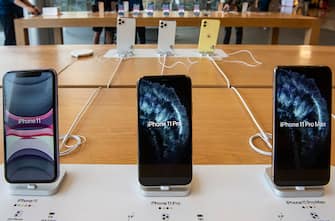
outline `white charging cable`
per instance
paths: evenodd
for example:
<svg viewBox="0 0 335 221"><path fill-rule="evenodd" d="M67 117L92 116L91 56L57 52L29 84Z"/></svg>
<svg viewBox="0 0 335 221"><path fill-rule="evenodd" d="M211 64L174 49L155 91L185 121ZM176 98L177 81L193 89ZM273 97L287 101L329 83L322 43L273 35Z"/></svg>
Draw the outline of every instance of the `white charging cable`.
<svg viewBox="0 0 335 221"><path fill-rule="evenodd" d="M65 135L60 136L59 138L62 142L59 147L60 151L60 156L64 156L69 154L78 148L78 147L86 142L86 137L79 135L73 135L71 134L81 119L95 99L99 93L101 89L101 86L94 91L92 93L87 101L80 111L76 116L70 127ZM72 139L76 141L76 143L72 145L67 145L66 143L70 140L68 139Z"/></svg>
<svg viewBox="0 0 335 221"><path fill-rule="evenodd" d="M59 137L59 141L60 140L64 141L65 139L66 138L68 143L69 140L75 140L76 143L72 145L68 145L65 143L64 143L62 148L60 152L60 156L63 156L68 155L75 150L81 145L85 143L86 142L86 138L85 136L77 135L69 135L66 137L66 135L63 135ZM63 149L65 150L62 150Z"/></svg>
<svg viewBox="0 0 335 221"><path fill-rule="evenodd" d="M223 71L218 65L214 59L209 55L207 53L207 57L216 68L219 72L223 78L224 78L227 84L227 88L231 88L231 84L229 79Z"/></svg>
<svg viewBox="0 0 335 221"><path fill-rule="evenodd" d="M331 114L332 118L334 118L335 120L335 114Z"/></svg>
<svg viewBox="0 0 335 221"><path fill-rule="evenodd" d="M229 56L230 56L242 53L247 53L251 58L255 64L250 64L244 61L240 60L222 60L222 62L231 63L237 63L242 64L249 67L255 67L262 64L262 62L257 60L252 53L248 50L240 50L230 53L226 54Z"/></svg>
<svg viewBox="0 0 335 221"><path fill-rule="evenodd" d="M197 61L193 61L188 57L186 57L187 61L187 63L181 61L177 61L175 62L171 65L166 65L167 54L165 54L160 56L159 57L159 63L162 67L161 66L161 71L160 75L162 75L164 74L164 70L165 68L169 69L173 69L174 68L178 65L182 65L186 67L188 73L192 65L193 65L199 62ZM161 57L163 57L163 62L161 61Z"/></svg>
<svg viewBox="0 0 335 221"><path fill-rule="evenodd" d="M159 62L161 66L161 70L160 75L163 75L164 73L164 69L166 65L166 60L167 56L165 53L163 56L163 63L161 63L161 55L159 58Z"/></svg>
<svg viewBox="0 0 335 221"><path fill-rule="evenodd" d="M113 80L115 75L119 68L122 62L125 58L124 57L120 57L118 62L111 75L107 83L106 87L109 88L110 88L110 85L112 81Z"/></svg>
<svg viewBox="0 0 335 221"><path fill-rule="evenodd" d="M256 126L259 132L249 138L249 144L252 149L259 153L267 156L271 156L273 152L270 152L262 150L254 145L254 140L259 137L263 140L269 149L272 149L272 146L270 142L270 139L272 139L272 135L269 133L264 132L264 131L257 121L255 117L250 109L244 99L236 88L231 86L229 79L213 58L211 56L207 55L207 56L212 63L216 68L224 79L225 79L227 84L227 88L229 88L233 90L242 103L244 107L247 111L251 119Z"/></svg>
<svg viewBox="0 0 335 221"><path fill-rule="evenodd" d="M270 141L271 138L272 140L272 134L264 132L264 131L260 125L259 124L254 115L248 106L244 99L239 92L235 87L231 87L231 88L235 93L241 101L243 105L247 111L251 119L256 126L259 131L259 133L257 133L249 138L249 144L252 149L259 153L267 156L271 156L272 154L272 152L270 152L262 150L254 145L254 140L259 137L260 138L265 142L266 146L270 149L272 149L272 145Z"/></svg>

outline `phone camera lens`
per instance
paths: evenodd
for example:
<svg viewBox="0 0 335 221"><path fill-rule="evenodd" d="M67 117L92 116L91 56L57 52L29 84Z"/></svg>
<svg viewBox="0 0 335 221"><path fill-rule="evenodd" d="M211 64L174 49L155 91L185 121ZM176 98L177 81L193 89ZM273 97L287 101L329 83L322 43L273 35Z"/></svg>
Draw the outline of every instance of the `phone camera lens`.
<svg viewBox="0 0 335 221"><path fill-rule="evenodd" d="M123 25L125 22L126 21L122 21Z"/></svg>
<svg viewBox="0 0 335 221"><path fill-rule="evenodd" d="M165 22L164 26L166 27L167 25Z"/></svg>
<svg viewBox="0 0 335 221"><path fill-rule="evenodd" d="M162 25L159 27L163 28L165 26Z"/></svg>
<svg viewBox="0 0 335 221"><path fill-rule="evenodd" d="M118 19L118 21L121 21L121 19Z"/></svg>
<svg viewBox="0 0 335 221"><path fill-rule="evenodd" d="M202 26L205 27L207 27L207 25Z"/></svg>

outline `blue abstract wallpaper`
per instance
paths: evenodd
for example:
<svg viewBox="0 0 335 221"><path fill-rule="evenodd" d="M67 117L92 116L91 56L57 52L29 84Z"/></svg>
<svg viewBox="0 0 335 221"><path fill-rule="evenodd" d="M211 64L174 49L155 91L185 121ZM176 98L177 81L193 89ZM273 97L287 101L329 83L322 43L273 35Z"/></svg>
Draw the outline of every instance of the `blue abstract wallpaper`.
<svg viewBox="0 0 335 221"><path fill-rule="evenodd" d="M329 104L330 100L327 94L327 89L322 84L322 76L318 77L305 75L292 70L278 69L276 88L276 115L278 122L277 127L280 139L276 142L280 148L287 150L286 159L281 160L292 163L287 163L288 167L293 166L297 168L313 167L317 166L323 153L329 147L330 125L330 115Z"/></svg>
<svg viewBox="0 0 335 221"><path fill-rule="evenodd" d="M139 126L142 128L143 134L140 134L143 140L142 145L144 145L143 149L147 150L144 155L148 157L146 161L165 163L178 163L183 162L189 158L190 149L191 135L191 128L186 98L182 95L185 93L176 90L174 86L146 80L142 80L139 90Z"/></svg>

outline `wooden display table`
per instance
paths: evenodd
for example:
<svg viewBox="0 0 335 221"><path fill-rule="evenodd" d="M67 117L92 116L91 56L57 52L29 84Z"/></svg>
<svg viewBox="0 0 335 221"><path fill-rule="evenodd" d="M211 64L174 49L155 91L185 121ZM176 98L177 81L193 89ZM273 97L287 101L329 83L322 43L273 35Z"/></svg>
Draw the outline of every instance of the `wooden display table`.
<svg viewBox="0 0 335 221"><path fill-rule="evenodd" d="M219 88L193 88L193 158L195 164L267 164L271 162L271 158L257 154L249 147L248 140L250 136L258 132L241 103L231 89ZM71 155L62 158L62 163L117 164L134 164L137 160L137 125L136 102L136 88L112 88L102 90L75 129L74 134L79 134L87 137L87 142ZM79 89L61 88L59 92L60 134L64 134L94 89ZM258 121L265 131L272 132L272 89L238 89L246 100ZM0 148L0 155L3 155L3 148ZM335 164L334 154L331 163ZM4 141L2 135L0 141ZM4 162L2 156L0 162ZM261 142L260 147L265 145ZM335 103L333 98L333 107Z"/></svg>
<svg viewBox="0 0 335 221"><path fill-rule="evenodd" d="M177 20L177 26L193 26L200 27L201 20L205 18L212 19L220 19L222 26L260 27L268 27L273 28L272 36L270 42L273 44L278 44L279 28L306 29L304 43L314 45L318 44L320 32L320 23L318 18L296 15L291 15L276 13L255 13L237 14L214 12L206 16L195 17L192 12L186 12L184 17L178 16L176 12L171 13L171 15L167 17L162 15L162 12L155 12L152 18L144 14L144 15L136 17L136 26L158 26L158 21L163 19L166 20ZM112 26L116 26L117 13L107 13L103 16L99 16L99 13L83 12L64 12L58 16L31 16L15 20L15 28L17 44L20 45L25 45L29 44L28 28L54 28L54 38L56 44L63 44L63 40L62 27L89 27L100 26L105 27ZM132 15L125 14L127 16L132 17Z"/></svg>
<svg viewBox="0 0 335 221"><path fill-rule="evenodd" d="M52 68L56 70L59 74L59 87L105 87L119 59L104 59L103 55L116 45L51 45L49 46L40 46L0 47L0 51L2 56L0 60L0 72L1 76L6 72L10 70ZM335 75L335 63L332 61L335 56L335 47L329 46L273 46L251 45L220 45L217 47L228 53L246 49L253 53L256 58L264 64L253 67L249 67L236 63L230 63L225 61L230 60L239 60L251 63L253 62L246 53L238 54L217 62L229 78L232 84L237 87L272 87L273 69L278 65L329 65ZM111 87L135 87L137 82L138 78L144 75L160 75L161 67L157 58L132 58L125 61L121 65L112 82ZM207 58L197 59L191 58L200 62L192 66L188 71L183 65L179 65L172 69L165 69L164 74L188 74L192 79L194 87L225 87L226 83L214 66ZM75 59L71 57L70 51L81 48L89 48L94 50L94 57ZM167 64L170 65L177 61L185 61L185 59L175 58L167 58ZM136 48L156 48L156 45L136 45ZM176 48L196 48L196 45L177 45ZM335 86L335 77L333 77L333 86ZM0 87L2 83L0 80Z"/></svg>
<svg viewBox="0 0 335 221"><path fill-rule="evenodd" d="M269 163L271 158L262 156L252 151L248 145L248 137L256 132L244 111L240 103L231 90L225 89L216 89L194 88L193 93L193 155L194 163L199 164L236 164ZM132 164L137 162L137 130L136 97L136 89L132 88L110 89L103 89L78 126L76 133L86 136L89 141L75 153L62 159L63 163L111 163Z"/></svg>
<svg viewBox="0 0 335 221"><path fill-rule="evenodd" d="M77 61L59 76L59 82L62 87L98 87L96 86L106 87L108 81L112 75L120 59L85 58ZM161 70L161 66L159 62L159 58L130 58L123 61L119 67L111 83L111 87L135 87L139 78L145 75L160 75ZM198 63L191 66L189 69L183 65L178 65L174 68L170 69L164 68L164 75L186 74L192 78L192 83L194 87L221 87L226 85L224 80L211 62L205 58L192 58L192 61L198 61ZM166 58L166 65L171 65L177 61L182 61L188 64L185 58Z"/></svg>
<svg viewBox="0 0 335 221"><path fill-rule="evenodd" d="M255 67L248 67L239 63L231 63L226 61L234 61L238 60L253 64L253 62L248 54L244 53L231 56L221 61L216 61L229 78L233 86L240 87L272 87L273 81L273 70L278 65L326 65L330 67L335 75L335 64L332 59L335 57L335 47L327 46L291 46L247 45L218 45L218 48L223 50L227 53L231 53L240 50L249 50L262 64ZM105 86L117 63L118 59L107 59L85 58L76 62L62 73L59 78L60 85L63 87L78 87ZM138 78L144 75L159 75L161 67L157 58L131 58L123 63L120 67L112 82L112 87L135 87ZM192 60L197 60L200 62L192 66L188 71L183 65L179 65L172 69L165 69L164 74L188 74L192 79L194 87L224 87L226 83L214 66L207 58L196 59L192 58ZM176 61L182 61L186 62L185 59L175 58L168 58L166 63L171 65ZM176 48L196 48L196 45L177 45ZM155 48L157 45L151 45L141 46L137 45L136 47ZM108 46L101 46L100 49L107 51L112 47ZM335 86L335 76L333 78L333 86Z"/></svg>
<svg viewBox="0 0 335 221"><path fill-rule="evenodd" d="M273 103L273 92L271 88L240 88L239 91L244 98L248 104L251 110L254 114L256 119L264 130L264 131L272 133L272 115L273 111L272 107ZM331 121L332 125L332 155L331 153L332 161L331 161L333 166L335 163L335 155L333 154L335 150L334 144L335 134L334 132L335 128L335 121L332 117ZM335 100L335 88L332 91L332 109L334 114ZM260 146L264 146L266 151L267 150L263 142L260 142ZM244 110L245 114L248 113ZM253 125L254 129L256 127Z"/></svg>
<svg viewBox="0 0 335 221"><path fill-rule="evenodd" d="M286 46L244 45L226 46L220 45L219 47L226 51L228 53L240 50L249 50L262 64L255 67L249 67L236 63L218 62L219 66L225 71L231 82L231 84L237 87L272 87L273 83L273 76L274 68L279 65L325 65L330 67L333 73L333 88L335 85L335 64L333 60L335 56L335 47L327 46ZM232 56L226 60L241 60L249 63L253 63L249 56L245 53Z"/></svg>
<svg viewBox="0 0 335 221"><path fill-rule="evenodd" d="M14 47L16 46L0 46L0 75L1 79L5 72L13 70L36 69L41 69L50 68L54 69L58 72L62 71L61 70L72 62L70 51L74 48L81 48L81 46L69 47L50 45L46 46L38 46L30 47L20 46Z"/></svg>
<svg viewBox="0 0 335 221"><path fill-rule="evenodd" d="M248 145L248 137L256 132L244 111L240 103L231 90L225 89L213 89L197 88L193 90L193 150L194 163L199 164L239 164L270 163L270 158L262 156L252 151ZM90 163L107 164L111 163L122 164L134 164L137 160L137 135L136 88L113 88L111 89L103 89L97 97L82 119L74 133L82 135L87 137L87 143L72 154L62 158L62 163ZM85 103L93 89L77 89L63 88L59 90L60 134L64 134L72 122L76 114ZM0 156L3 152L3 148L0 148ZM1 135L0 142L4 141ZM0 162L4 162L2 156ZM2 117L0 121L2 124Z"/></svg>

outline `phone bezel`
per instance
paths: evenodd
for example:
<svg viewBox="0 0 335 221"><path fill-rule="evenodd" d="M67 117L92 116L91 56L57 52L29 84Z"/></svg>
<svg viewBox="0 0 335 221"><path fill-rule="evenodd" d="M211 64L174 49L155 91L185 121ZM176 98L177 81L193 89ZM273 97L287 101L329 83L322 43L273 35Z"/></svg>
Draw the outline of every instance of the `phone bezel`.
<svg viewBox="0 0 335 221"><path fill-rule="evenodd" d="M59 136L58 131L58 85L57 76L56 72L52 69L42 69L40 70L26 70L10 71L5 74L2 80L3 89L5 86L5 80L7 76L13 74L18 75L16 74L25 75L35 75L39 74L43 72L47 72L51 74L53 79L53 101L54 110L53 114L54 124L54 161L54 178L47 180L36 180L34 179L17 181L13 181L8 178L7 169L7 162L6 158L7 152L6 142L5 123L3 122L4 127L3 130L4 155L4 168L5 180L9 183L17 184L22 183L53 183L58 179L59 175L59 147L58 140ZM5 90L3 90L3 119L5 119L5 94Z"/></svg>

